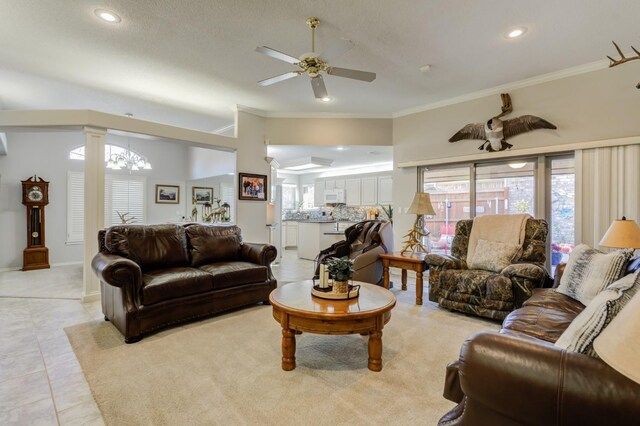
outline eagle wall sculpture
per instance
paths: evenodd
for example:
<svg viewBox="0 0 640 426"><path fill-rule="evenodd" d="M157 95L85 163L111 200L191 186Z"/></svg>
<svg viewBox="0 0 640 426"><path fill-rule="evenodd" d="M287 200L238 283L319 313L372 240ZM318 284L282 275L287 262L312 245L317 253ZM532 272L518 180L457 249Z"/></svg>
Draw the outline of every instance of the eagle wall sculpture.
<svg viewBox="0 0 640 426"><path fill-rule="evenodd" d="M512 112L513 108L509 94L501 94L503 106L500 114L490 119L485 123L471 123L466 125L449 139L449 142L456 142L462 140L473 139L486 141L477 149L481 150L485 149L489 152L501 151L513 147L506 140L519 134L539 129L558 129L555 125L539 117L531 115L526 115L506 120L501 120L500 118Z"/></svg>

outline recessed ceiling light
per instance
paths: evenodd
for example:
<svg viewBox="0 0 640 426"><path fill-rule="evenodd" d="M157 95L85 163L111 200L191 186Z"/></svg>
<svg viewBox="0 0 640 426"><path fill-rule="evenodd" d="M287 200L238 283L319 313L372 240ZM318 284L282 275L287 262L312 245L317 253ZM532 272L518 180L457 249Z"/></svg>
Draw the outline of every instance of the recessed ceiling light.
<svg viewBox="0 0 640 426"><path fill-rule="evenodd" d="M528 164L525 162L513 162L515 163L511 163L507 164L510 165L508 166L514 169L520 169L526 166Z"/></svg>
<svg viewBox="0 0 640 426"><path fill-rule="evenodd" d="M117 23L121 22L121 20L120 16L112 12L105 9L96 9L94 12L99 18L107 22L112 23Z"/></svg>
<svg viewBox="0 0 640 426"><path fill-rule="evenodd" d="M430 71L431 65L429 64L428 64L421 66L419 69L420 72L425 73L429 72Z"/></svg>
<svg viewBox="0 0 640 426"><path fill-rule="evenodd" d="M333 99L331 97L327 96L327 97L320 98L321 101L326 102L331 102Z"/></svg>
<svg viewBox="0 0 640 426"><path fill-rule="evenodd" d="M506 33L506 37L510 39L514 39L519 37L525 34L528 28L524 27L518 27L512 29Z"/></svg>
<svg viewBox="0 0 640 426"><path fill-rule="evenodd" d="M345 148L341 146L338 146L336 149L340 151L344 150Z"/></svg>

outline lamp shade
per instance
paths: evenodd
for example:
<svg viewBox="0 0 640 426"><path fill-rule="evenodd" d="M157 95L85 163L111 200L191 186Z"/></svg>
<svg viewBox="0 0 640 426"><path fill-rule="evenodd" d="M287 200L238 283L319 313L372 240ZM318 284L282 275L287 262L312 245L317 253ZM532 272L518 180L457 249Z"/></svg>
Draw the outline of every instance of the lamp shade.
<svg viewBox="0 0 640 426"><path fill-rule="evenodd" d="M415 195L411 205L406 213L410 213L420 215L435 215L435 212L431 203L430 196L428 193L418 192Z"/></svg>
<svg viewBox="0 0 640 426"><path fill-rule="evenodd" d="M612 223L600 242L600 245L605 247L620 248L640 248L640 228L636 222L632 220L627 220L624 217L620 220L616 220Z"/></svg>
<svg viewBox="0 0 640 426"><path fill-rule="evenodd" d="M635 294L627 304L601 333L594 341L594 349L603 361L622 374L640 384L640 363L638 357L640 353L640 292Z"/></svg>

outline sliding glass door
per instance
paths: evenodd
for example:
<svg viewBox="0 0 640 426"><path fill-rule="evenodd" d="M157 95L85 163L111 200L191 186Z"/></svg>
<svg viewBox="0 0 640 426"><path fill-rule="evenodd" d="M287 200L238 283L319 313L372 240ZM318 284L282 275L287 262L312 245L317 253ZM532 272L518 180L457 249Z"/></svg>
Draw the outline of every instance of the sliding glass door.
<svg viewBox="0 0 640 426"><path fill-rule="evenodd" d="M461 167L459 168L451 168L431 170L425 170L423 176L423 191L429 193L436 215L432 217L425 217L425 226L430 235L424 241L426 247L433 253L450 254L450 245L454 235L456 223L460 220L471 218L470 183L470 174L469 167Z"/></svg>
<svg viewBox="0 0 640 426"><path fill-rule="evenodd" d="M430 236L425 239L425 243L432 253L449 254L456 224L459 220L492 214L508 214L527 213L533 216L538 216L535 212L546 212L546 218L550 225L549 244L546 254L551 266L560 261L565 261L574 244L575 224L574 214L575 208L575 182L574 161L572 156L553 157L538 157L513 159L496 162L482 162L470 164L426 168L422 169L422 190L430 194L436 214L432 217L425 217L425 223ZM547 194L542 196L538 199L537 194ZM541 166L545 170L537 170Z"/></svg>

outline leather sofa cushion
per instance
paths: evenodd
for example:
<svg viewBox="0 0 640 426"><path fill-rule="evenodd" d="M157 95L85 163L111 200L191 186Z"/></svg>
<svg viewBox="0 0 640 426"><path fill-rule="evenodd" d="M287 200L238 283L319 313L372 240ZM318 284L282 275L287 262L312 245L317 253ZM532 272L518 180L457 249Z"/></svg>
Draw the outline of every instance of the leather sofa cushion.
<svg viewBox="0 0 640 426"><path fill-rule="evenodd" d="M184 227L180 225L170 224L162 225L119 225L110 227L105 233L105 246L112 253L126 257L139 264L143 271L147 271L160 268L176 267L189 265L186 236Z"/></svg>
<svg viewBox="0 0 640 426"><path fill-rule="evenodd" d="M560 336L578 314L579 313L565 311L549 307L537 306L525 306L512 312L505 319L502 325L503 329L521 332L526 334L548 342L555 343Z"/></svg>
<svg viewBox="0 0 640 426"><path fill-rule="evenodd" d="M205 292L213 290L213 277L209 274L196 268L184 267L175 267L166 269L151 271L143 274L142 301L144 305L151 305L165 300L169 300Z"/></svg>
<svg viewBox="0 0 640 426"><path fill-rule="evenodd" d="M198 266L218 261L231 261L238 260L242 244L240 229L236 226L218 226L196 225L190 225L186 229L191 257L191 266Z"/></svg>
<svg viewBox="0 0 640 426"><path fill-rule="evenodd" d="M553 308L554 309L569 313L578 314L586 307L583 304L576 300L552 289L547 289L538 288L533 289L531 297L523 303L523 306L533 306Z"/></svg>
<svg viewBox="0 0 640 426"><path fill-rule="evenodd" d="M265 282L268 278L268 272L266 266L257 265L249 262L235 261L225 261L201 266L199 269L212 275L213 279L213 289L218 290L241 285L259 282Z"/></svg>

